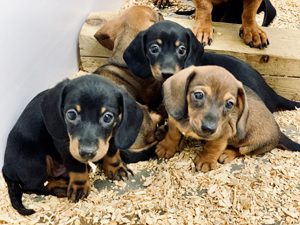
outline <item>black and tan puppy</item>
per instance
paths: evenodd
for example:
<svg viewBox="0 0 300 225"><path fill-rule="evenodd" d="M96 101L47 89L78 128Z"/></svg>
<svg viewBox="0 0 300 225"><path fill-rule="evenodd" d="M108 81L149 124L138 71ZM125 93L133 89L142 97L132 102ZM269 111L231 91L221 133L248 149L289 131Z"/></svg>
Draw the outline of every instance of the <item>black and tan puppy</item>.
<svg viewBox="0 0 300 225"><path fill-rule="evenodd" d="M245 43L251 47L261 48L265 48L269 43L266 33L260 28L256 21L256 14L262 11L264 12L264 19L262 25L267 26L270 24L276 15L276 11L275 9L269 0L193 0L196 8L195 13L195 24L193 30L194 33L202 44L211 44L213 36L213 32L212 21L236 23L241 24L240 35L243 39ZM169 4L169 0L152 0L159 7Z"/></svg>
<svg viewBox="0 0 300 225"><path fill-rule="evenodd" d="M97 75L88 75L71 80L67 79L59 83L54 87L39 94L28 104L8 136L7 144L2 172L8 186L8 190L12 205L20 214L27 215L34 213L34 210L25 208L22 203L22 193L50 194L63 197L67 196L70 200L75 202L89 194L90 186L88 167L87 162L96 162L103 159L104 169L114 176L126 176L129 171L120 158L119 150L129 148L135 141L143 120L143 112L134 99L121 89L116 88L110 81Z"/></svg>
<svg viewBox="0 0 300 225"><path fill-rule="evenodd" d="M182 135L205 141L203 150L199 153L194 161L197 169L205 172L216 168L218 159L221 163L229 162L239 155L254 154L258 154L266 152L276 147L281 147L295 151L300 151L300 145L287 138L280 130L272 114L266 107L259 97L249 88L243 87L242 83L235 79L233 75L222 67L214 66L206 66L196 67L192 66L179 72L165 81L163 85L164 103L169 116L169 130L165 139L158 144L157 149L158 156L169 158L174 155Z"/></svg>
<svg viewBox="0 0 300 225"><path fill-rule="evenodd" d="M161 15L148 7L142 6L133 6L126 10L120 15L113 19L105 22L103 26L96 32L95 37L99 42L100 44L109 49L112 50L112 55L103 66L99 67L94 73L101 75L109 79L121 88L123 88L141 104L143 104L144 119L136 142L129 149L121 152L122 159L128 163L136 162L141 160L145 160L154 155L155 144L163 138L163 129L157 129L157 125L162 118L159 114L153 112L153 110L157 111L157 107L161 104L162 99L161 90L161 83L152 77L146 79L140 78L132 74L128 69L126 64L123 59L123 55L125 50L138 33L146 29L155 23L163 19Z"/></svg>
<svg viewBox="0 0 300 225"><path fill-rule="evenodd" d="M127 64L129 69L138 77L145 78L154 77L162 82L166 79L182 69L192 65L200 66L201 65L215 65L223 67L228 70L240 81L245 85L253 90L263 101L269 110L273 113L277 108L292 110L296 107L300 107L300 102L291 101L280 96L266 83L262 77L256 70L246 63L234 57L227 55L204 52L203 45L197 39L190 29L185 28L177 23L170 21L162 21L153 25L149 28L138 35L129 45L124 54L124 59Z"/></svg>

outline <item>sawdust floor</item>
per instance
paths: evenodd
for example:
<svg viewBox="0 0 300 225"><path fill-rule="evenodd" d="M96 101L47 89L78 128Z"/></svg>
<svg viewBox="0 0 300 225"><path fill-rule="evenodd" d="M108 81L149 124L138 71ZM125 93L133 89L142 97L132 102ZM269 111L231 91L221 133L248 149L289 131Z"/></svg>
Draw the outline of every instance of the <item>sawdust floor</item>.
<svg viewBox="0 0 300 225"><path fill-rule="evenodd" d="M34 209L38 212L28 217L21 216L11 207L5 184L2 177L0 183L1 196L0 201L0 224L77 224L195 224L299 224L300 218L300 153L275 149L261 156L249 156L236 159L231 164L219 165L219 169L206 173L196 172L192 161L196 153L202 147L186 139L184 149L169 160L152 160L128 165L135 175L126 181L108 181L100 170L92 175L94 185L88 198L75 204L63 198L60 199L52 196L24 195L24 205ZM283 131L300 143L300 110L286 112L278 112L275 116Z"/></svg>
<svg viewBox="0 0 300 225"><path fill-rule="evenodd" d="M134 224L276 224L300 224L300 153L275 149L261 156L249 156L236 159L231 164L219 165L219 169L206 173L196 172L192 160L201 148L197 143L186 140L182 151L178 153L171 160L153 160L128 165L135 175L126 181L108 181L100 170L91 175L94 182L91 192L87 199L80 201L76 204L68 202L64 197L60 199L52 196L41 196L24 194L23 201L26 207L34 209L38 212L28 217L21 216L11 207L5 183L2 177L0 177L0 224ZM300 110L275 112L276 119L282 130L294 140L300 142ZM285 10L298 18L283 17L285 23L280 23L280 19L275 20L273 24L289 28L299 28L299 12L300 7L299 0L289 0ZM274 5L282 5L285 1L275 0ZM286 14L280 9L279 15ZM126 3L137 2L132 0ZM149 5L149 0L145 1Z"/></svg>

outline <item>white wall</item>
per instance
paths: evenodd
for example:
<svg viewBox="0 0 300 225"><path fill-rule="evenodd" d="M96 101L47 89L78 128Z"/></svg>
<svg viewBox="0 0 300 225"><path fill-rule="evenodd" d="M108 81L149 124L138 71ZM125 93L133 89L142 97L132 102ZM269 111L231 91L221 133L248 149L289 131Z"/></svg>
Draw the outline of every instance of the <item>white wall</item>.
<svg viewBox="0 0 300 225"><path fill-rule="evenodd" d="M77 65L77 42L79 31L86 17L90 11L106 11L118 9L121 5L121 0L43 0L1 0L0 3L0 108L0 170L2 167L7 135L22 111L29 101L33 97L39 92L55 84L64 78L73 74L78 70Z"/></svg>

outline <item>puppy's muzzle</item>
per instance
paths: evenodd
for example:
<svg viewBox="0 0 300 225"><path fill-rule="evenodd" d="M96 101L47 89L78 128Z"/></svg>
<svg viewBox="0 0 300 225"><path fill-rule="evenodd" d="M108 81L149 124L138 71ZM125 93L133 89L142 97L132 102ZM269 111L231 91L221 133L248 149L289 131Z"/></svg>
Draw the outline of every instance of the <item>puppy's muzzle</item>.
<svg viewBox="0 0 300 225"><path fill-rule="evenodd" d="M202 121L201 126L201 132L205 135L211 135L215 133L217 129L218 124L218 120L215 115L209 114L205 116Z"/></svg>
<svg viewBox="0 0 300 225"><path fill-rule="evenodd" d="M88 160L94 158L97 153L98 146L96 145L80 145L79 152L80 155L83 159Z"/></svg>
<svg viewBox="0 0 300 225"><path fill-rule="evenodd" d="M201 127L202 133L209 135L213 134L213 132L214 134L217 128L217 124L213 122L211 122L205 121L204 123L203 121Z"/></svg>

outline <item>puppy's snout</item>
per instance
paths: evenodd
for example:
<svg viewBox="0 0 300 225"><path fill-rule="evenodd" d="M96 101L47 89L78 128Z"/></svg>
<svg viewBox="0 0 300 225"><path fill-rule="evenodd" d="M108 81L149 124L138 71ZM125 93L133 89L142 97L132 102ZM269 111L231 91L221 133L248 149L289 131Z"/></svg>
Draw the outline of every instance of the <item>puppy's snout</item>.
<svg viewBox="0 0 300 225"><path fill-rule="evenodd" d="M209 114L205 116L203 121L202 122L201 129L204 134L208 134L210 135L216 132L218 123L217 124L217 120L216 116Z"/></svg>
<svg viewBox="0 0 300 225"><path fill-rule="evenodd" d="M209 122L204 122L206 123L202 123L201 130L202 128L203 133L208 134L213 134L216 130L217 127L215 123Z"/></svg>
<svg viewBox="0 0 300 225"><path fill-rule="evenodd" d="M80 145L79 153L82 158L87 159L91 159L96 155L98 147L94 145Z"/></svg>

